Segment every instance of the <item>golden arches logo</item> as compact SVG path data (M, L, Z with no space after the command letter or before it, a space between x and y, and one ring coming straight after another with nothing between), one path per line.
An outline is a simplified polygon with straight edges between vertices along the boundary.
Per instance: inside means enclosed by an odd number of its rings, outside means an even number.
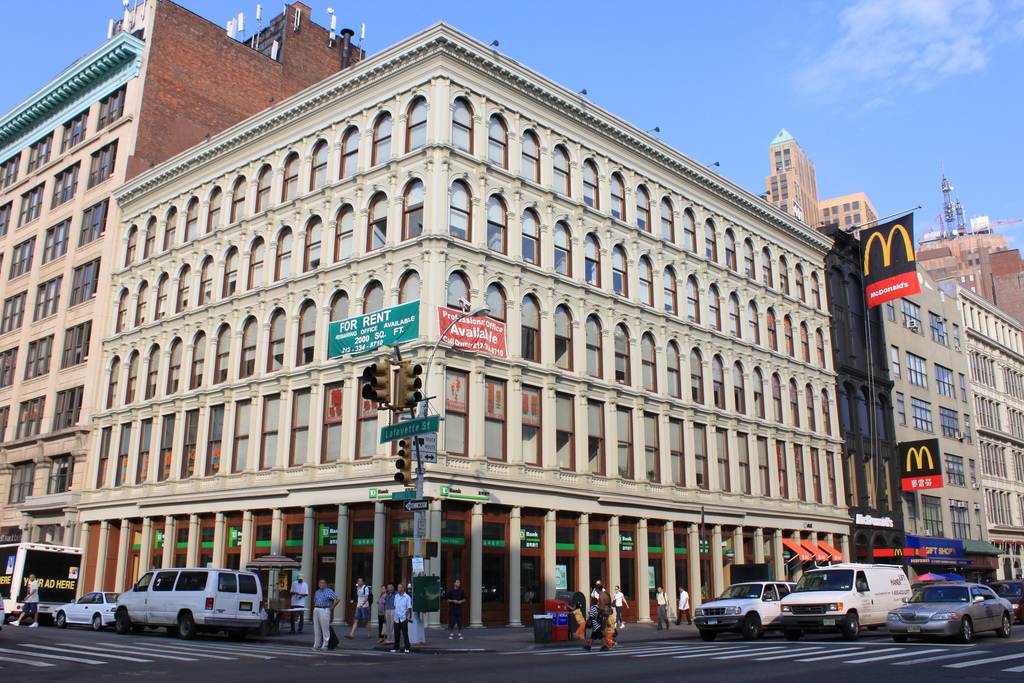
M892 247L894 235L897 231L902 234L907 256L909 261L914 261L915 257L913 249L912 240L906 228L901 223L895 223L889 232L888 239L882 237L882 231L878 231L871 234L864 248L864 271L865 275L869 274L869 266L871 249L876 239L881 243L883 250L883 266L886 267L890 266L892 258Z
M923 470L924 460L927 456L928 466L928 470L934 470L934 464L932 456L928 447L924 446L918 448L910 448L907 453L906 473ZM916 469L911 469L912 461L916 460Z

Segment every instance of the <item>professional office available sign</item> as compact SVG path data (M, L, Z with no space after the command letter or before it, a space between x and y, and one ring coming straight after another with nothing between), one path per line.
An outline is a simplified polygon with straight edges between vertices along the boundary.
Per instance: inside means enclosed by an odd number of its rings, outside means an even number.
M868 308L899 298L920 293L913 243L913 213L863 231L860 235L867 302Z
M446 331L441 341L448 342L460 350L469 351L480 351L502 359L507 359L506 330L505 323L489 317L465 317L459 320L460 312L448 308L438 306L439 328Z
M902 490L908 491L939 488L943 488L943 481L942 462L938 439L928 439L917 441L898 443L898 455L902 472Z
M349 354L357 354L371 351L377 348L415 339L419 336L419 301L404 304L330 323L328 357L333 358Z

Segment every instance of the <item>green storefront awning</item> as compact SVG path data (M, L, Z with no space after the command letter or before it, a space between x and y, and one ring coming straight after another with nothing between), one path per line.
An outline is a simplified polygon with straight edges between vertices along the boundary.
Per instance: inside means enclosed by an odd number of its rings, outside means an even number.
M995 546L988 541L976 540L963 540L964 553L991 555L1000 555L1001 551Z

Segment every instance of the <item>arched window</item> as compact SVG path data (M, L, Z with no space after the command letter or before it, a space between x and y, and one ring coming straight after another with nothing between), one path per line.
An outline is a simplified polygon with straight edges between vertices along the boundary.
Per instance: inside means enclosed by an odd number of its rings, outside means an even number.
M795 281L797 296L801 302L806 302L806 293L804 273L802 266L798 263L795 267Z
M314 191L324 186L327 180L327 169L329 153L329 146L326 141L322 140L315 145L312 154L312 166L310 174L309 190Z
M489 122L488 129L488 157L489 161L503 168L507 168L507 130L502 118L496 115L492 115Z
M569 157L564 147L559 145L554 148L552 157L553 161L553 186L555 191L568 197L571 197L571 180L569 168Z
M199 208L199 200L193 196L187 207L186 214L184 242L188 242L198 237Z
M212 299L214 268L214 262L212 256L208 256L202 263L200 285L197 304L202 305L210 303Z
M824 341L822 330L818 328L815 333L815 337L817 354L818 364L820 368L825 369L826 367L826 361Z
M169 283L169 275L164 272L158 280L157 293L154 314L154 320L160 320L166 315L167 309L167 302Z
M136 225L132 225L129 231L126 250L124 265L126 268L132 265L135 261L138 239L138 229Z
M137 299L134 326L139 327L147 322L148 287L148 283L144 280L139 287Z
M142 258L146 259L155 253L156 237L158 226L157 221L155 217L150 217L146 229L144 237L143 246Z
M175 241L177 220L177 210L173 208L168 211L165 222L164 236L163 251L167 251L175 245Z
M769 308L767 312L766 321L767 332L769 347L774 351L778 351L776 314L773 308Z
M536 183L540 183L539 143L535 134L529 130L523 133L522 142L521 165L521 174L526 178Z
M410 152L423 147L425 145L427 137L427 107L426 100L421 97L415 99L411 104L408 110L407 119L406 152Z
M223 194L220 187L215 187L211 193L209 200L209 204L207 220L206 233L208 234L221 227L220 223L223 198Z
M813 388L811 384L807 384L805 388L805 404L807 407L808 429L812 431L817 431L817 426L816 422L814 392Z
M459 98L454 101L452 124L452 144L457 148L470 153L473 153L473 116L471 107L466 100Z
M772 260L769 250L766 247L762 252L762 280L765 286L774 288L774 282Z
M787 355L791 357L795 357L794 333L792 320L789 315L785 315L783 323L784 327L785 346Z
M115 356L112 361L110 367L108 394L106 402L106 408L109 409L115 406L118 390L120 371L120 358Z
M281 202L283 203L298 196L299 186L299 175L300 161L298 153L292 153L286 159L284 165L284 176L281 195Z
M259 213L267 210L270 205L270 196L272 176L272 168L268 165L263 167L258 176L256 198L255 212Z
M351 177L358 169L359 143L359 133L358 129L353 127L347 130L343 138L341 164L339 170L339 179Z
M765 419L764 384L763 376L760 368L755 368L752 381L753 382L754 412L757 418Z
M654 306L653 295L653 268L649 259L645 256L640 258L638 270L639 282L639 297L641 302L649 306Z
M554 265L556 272L564 276L571 276L571 254L570 237L571 233L568 227L562 222L558 222L555 226L553 244L554 242L553 259Z
M712 361L713 397L714 406L723 410L726 406L725 402L724 377L724 371L723 362L720 356L714 355Z
M461 181L457 181L452 184L450 196L449 229L450 235L461 240L471 240L471 223L470 202L471 194L467 185Z
M675 271L672 267L666 267L663 277L663 288L664 304L666 312L672 315L679 315L677 297L677 283Z
M247 191L247 182L246 177L242 176L237 178L233 186L232 191L230 211L229 219L232 224L245 217L245 206Z
M160 362L160 349L159 345L153 345L148 355L148 368L144 398L147 400L154 398L157 392Z
M180 385L183 348L183 344L180 338L175 338L171 344L169 355L169 364L166 394L170 395L177 392Z
M750 301L748 305L748 339L753 343L757 345L761 344L760 332L759 313L757 305L754 301Z
M636 222L639 229L646 232L651 232L652 229L650 217L650 198L648 192L643 185L637 187L636 194Z
M793 427L800 427L799 396L798 386L795 380L790 380L789 385L789 399L791 415L791 423Z
M449 274L446 302L447 307L462 312L463 308L460 299L469 301L469 285L467 280L461 272L456 271Z
M385 162L390 158L391 154L392 124L392 118L390 113L385 112L379 116L374 126L373 133L373 152L371 165L375 166Z
M539 221L536 213L532 209L528 209L523 212L521 224L521 242L522 258L524 262L539 265L539 249L540 245L539 232Z
M204 377L206 350L206 334L200 331L193 339L192 348L192 362L189 385L189 389L196 389L202 386Z
M732 335L738 338L742 337L742 324L740 319L739 300L736 294L732 293L729 298L729 330Z
M783 409L781 391L781 380L778 374L773 373L771 380L771 388L773 400L774 416L775 421L779 423L783 423Z
M115 326L115 333L119 333L124 332L127 315L129 292L127 288L124 288L118 300L118 305Z
M369 223L367 233L367 250L370 251L382 248L388 241L388 208L387 197L382 193L378 193L371 201L368 216Z
M363 306L363 314L381 311L384 307L384 289L382 284L378 282L371 282L364 290L363 297L364 301Z
M674 242L674 212L670 200L666 198L662 200L660 207L662 235L663 239L670 242Z
M239 261L238 249L232 246L226 253L225 260L222 290L222 298L226 298L231 296L236 292Z
M189 301L191 278L191 272L190 267L186 264L179 273L178 289L175 312L180 313L189 308Z
M306 301L300 310L299 317L299 331L296 361L296 367L311 363L314 358L316 329L316 305L311 301Z
M409 303L419 301L421 297L421 279L419 274L415 271L409 271L402 277L399 294L400 303Z
M712 328L718 331L722 331L721 303L719 289L713 284L709 289L709 312L710 324Z
M707 259L713 262L717 262L718 257L716 228L713 222L710 219L705 222L705 250Z
M250 290L263 284L263 274L265 255L265 245L262 238L257 238L252 244L250 248L250 256L247 289Z
M273 313L270 323L270 332L268 349L266 370L268 373L280 370L284 367L284 360L286 325L286 316L283 310L279 309Z
M810 363L809 329L805 323L800 323L800 335L802 358L805 362Z
M681 398L681 378L680 353L678 345L674 342L669 342L666 353L666 358L668 385L668 391L670 396L674 398Z
M528 295L524 298L522 307L521 354L524 359L536 362L540 362L540 345L539 341L540 325L540 311L538 303L533 297Z
M741 414L746 414L745 395L745 383L742 363L736 362L733 369L733 381L734 407L735 411Z
M641 340L642 376L644 390L652 392L657 392L657 386L656 349L654 339L650 334L644 334Z
M698 283L695 277L691 276L687 279L687 299L688 309L687 313L689 321L700 324L701 320L700 312L699 287Z
M338 291L332 299L331 304L330 322L344 320L350 317L350 300L348 294L343 291Z
M571 315L566 306L558 306L555 311L554 319L555 363L558 368L569 371L573 370L572 321Z
M286 278L290 277L292 273L291 263L293 246L293 235L291 229L286 227L282 229L278 236L275 263L275 281L279 281Z
M612 173L610 180L610 200L611 202L610 211L613 217L621 220L625 220L625 203L624 184L621 177L618 173Z
M585 241L585 277L587 283L599 287L601 283L600 272L600 248L596 237L592 234L587 234Z
M409 185L406 191L404 199L403 224L403 241L421 236L423 229L423 216L424 186L422 182L418 180Z
M238 377L241 379L249 377L253 375L255 369L258 328L258 324L255 318L251 317L246 320L243 327L242 344Z
M218 384L226 381L229 373L229 363L231 347L231 340L230 327L227 325L222 325L216 339L216 350L213 383Z
M727 229L725 232L725 248L726 266L734 272L738 272L738 267L735 237L731 229Z
M487 287L485 297L485 301L490 310L487 317L501 321L505 321L507 313L506 308L506 300L505 293L501 286L497 284L492 284Z
M695 403L704 404L703 368L703 362L701 352L696 348L692 348L690 356L691 394L691 398Z
M496 195L492 195L488 200L487 217L487 245L490 250L503 254L507 252L507 239L506 212L504 204Z
M615 376L616 381L623 384L631 385L630 360L630 341L629 334L624 325L619 324L615 327L614 336Z
M595 209L600 209L599 200L598 173L597 168L593 161L588 160L583 163L583 199L585 204Z
M613 248L612 257L613 281L613 291L617 294L624 296L628 296L628 275L625 250L621 245L617 245Z
M830 398L827 390L822 390L821 395L821 411L823 424L825 433L830 436L832 435L832 429L830 409Z
M814 307L818 310L821 310L821 298L819 281L817 272L812 272L811 278L812 282L812 298Z
M596 316L591 315L587 318L586 327L586 350L587 372L589 376L599 378L603 376L602 330L600 322Z
M779 271L780 287L783 294L790 295L790 288L788 262L784 256L779 258Z
M747 278L754 280L756 280L754 253L752 242L749 239L744 241L743 249L744 255L744 272Z

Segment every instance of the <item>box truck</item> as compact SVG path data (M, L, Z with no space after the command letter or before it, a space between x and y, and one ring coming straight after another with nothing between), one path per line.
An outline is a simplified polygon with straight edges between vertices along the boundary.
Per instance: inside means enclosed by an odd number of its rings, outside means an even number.
M53 607L71 602L76 597L78 582L82 567L83 551L79 548L36 543L0 544L0 596L8 619L20 616L23 600L26 595L29 576L34 574L39 585L39 597L38 610L40 614L48 614Z

